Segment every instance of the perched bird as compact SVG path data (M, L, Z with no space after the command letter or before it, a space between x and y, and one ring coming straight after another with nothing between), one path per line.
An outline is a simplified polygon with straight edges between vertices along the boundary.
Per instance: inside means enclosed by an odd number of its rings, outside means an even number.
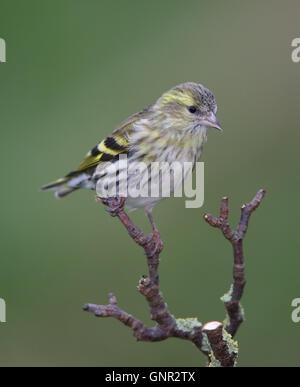
M212 127L221 131L222 129L216 117L217 105L213 94L206 88L198 83L187 82L176 86L166 92L153 104L131 116L120 124L111 134L89 151L82 163L74 170L60 179L41 188L45 190L50 189L55 190L56 197L61 198L80 188L96 190L97 184L112 175L112 166L117 167L117 175L121 176L120 172L124 167L121 156L127 155L127 162L129 166L135 162L143 162L146 167L142 174L155 162L164 162L171 163L176 161L180 163L189 162L193 164L199 159L203 146L206 141L208 128ZM152 208L162 198L160 194L156 197L135 197L127 196L125 204L129 209L144 208L155 230L155 226L152 217ZM136 184L141 177L135 173L129 173L126 177L127 185ZM172 191L178 184L182 181L174 181ZM184 176L177 179L182 180Z

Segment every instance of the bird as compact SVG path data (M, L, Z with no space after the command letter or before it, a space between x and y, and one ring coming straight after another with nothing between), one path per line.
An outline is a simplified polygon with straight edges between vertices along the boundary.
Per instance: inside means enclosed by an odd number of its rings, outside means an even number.
M201 84L194 82L186 82L175 86L165 92L152 104L126 119L109 135L90 150L80 165L65 176L49 184L43 186L42 190L54 190L56 198L62 198L81 188L96 190L99 185L103 188L103 182L106 181L106 189L110 182L110 176L116 178L118 186L125 179L125 185L132 187L144 180L143 176L149 171L150 166L156 163L170 163L177 162L181 165L187 162L194 166L201 155L204 144L207 140L207 132L209 128L223 130L216 116L217 106L215 98L212 92ZM163 198L160 190L157 196L146 195L138 197L128 194L125 200L125 207L132 211L139 208L144 208L151 223L153 231L157 232L152 213L153 207ZM140 170L140 175L135 172L123 175L126 167L137 164L142 163L145 167ZM176 174L171 185L171 192L182 182L186 175L180 175L175 182ZM151 180L147 174L146 184Z

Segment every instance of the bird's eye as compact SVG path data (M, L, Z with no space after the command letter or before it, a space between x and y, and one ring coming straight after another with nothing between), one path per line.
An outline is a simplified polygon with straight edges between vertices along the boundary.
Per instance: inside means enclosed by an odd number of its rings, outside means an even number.
M188 108L189 112L193 114L196 113L197 109L197 107L196 107L192 105L193 106L188 106Z

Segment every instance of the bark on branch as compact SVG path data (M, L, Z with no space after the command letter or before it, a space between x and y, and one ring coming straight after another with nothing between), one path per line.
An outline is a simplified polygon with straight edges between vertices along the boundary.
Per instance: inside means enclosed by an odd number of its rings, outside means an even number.
M253 211L257 208L264 196L265 190L260 190L251 202L242 206L241 219L235 231L228 225L228 198L222 198L220 216L217 218L207 214L203 217L211 226L220 228L225 238L229 240L233 247L234 258L233 273L233 284L229 293L222 298L227 311L228 317L225 327L219 322L208 322L203 327L197 318L176 318L170 313L159 288L159 278L158 274L159 256L164 246L156 229L150 235L146 235L134 225L124 210L124 198L118 198L100 199L108 208L111 214L118 217L125 227L133 240L144 249L147 259L148 275L141 278L139 282L138 290L147 300L150 310L151 319L157 323L155 327L146 327L142 322L118 307L116 296L109 294L109 303L104 305L87 304L82 308L86 311L91 312L97 317L111 317L118 320L131 329L137 340L154 342L164 340L170 337L175 337L191 341L200 350L208 357L210 366L233 366L236 360L237 352L237 345L232 339L243 319L243 312L240 302L245 282L242 242L247 230L249 219Z
M237 227L235 230L231 228L228 222L228 215L229 211L228 206L228 198L226 197L222 198L221 202L220 215L218 218L214 217L209 214L205 214L204 218L211 226L219 228L222 232L225 238L232 244L234 257L233 274L233 284L231 287L229 292L222 297L224 303L227 311L228 317L225 328L227 332L233 336L236 334L237 330L244 319L244 314L240 302L246 281L245 276L245 268L243 254L243 240L246 234L250 217L253 212L260 204L265 194L265 190L259 190L251 202L243 205L241 208L241 216Z

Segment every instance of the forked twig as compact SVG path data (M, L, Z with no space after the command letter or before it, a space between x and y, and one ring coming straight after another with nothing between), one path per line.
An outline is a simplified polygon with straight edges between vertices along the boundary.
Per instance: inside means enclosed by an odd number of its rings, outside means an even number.
M117 216L124 225L132 239L144 249L147 259L148 275L141 278L138 289L147 300L150 310L151 319L158 324L154 327L147 327L139 320L118 307L116 298L113 294L109 294L109 303L105 305L86 304L82 309L93 313L98 317L113 317L132 329L133 333L137 340L154 342L164 340L170 337L175 337L193 342L208 357L210 366L234 366L237 355L237 345L232 339L243 319L243 312L240 303L245 282L242 242L247 230L249 219L253 211L257 208L264 196L265 190L260 190L251 202L242 206L242 212L240 221L235 231L228 225L228 198L222 198L220 216L217 218L207 214L203 217L211 226L220 228L225 238L231 242L234 251L233 284L229 293L222 298L228 314L228 320L225 326L219 322L208 322L203 327L197 318L176 319L170 312L159 289L159 278L158 274L159 258L163 245L159 235L155 234L146 235L134 225L123 209L125 199L117 198L101 199L108 207L112 215Z
M205 214L204 218L211 226L219 228L222 232L225 238L232 244L233 248L234 261L233 270L233 284L228 294L224 295L222 298L228 313L228 320L225 327L227 332L234 336L239 326L244 321L243 310L240 303L246 281L245 278L245 268L243 256L243 240L246 234L250 217L253 212L260 204L265 194L265 190L259 190L251 202L243 205L241 209L241 215L239 223L235 231L231 228L228 222L228 198L226 197L222 198L221 202L220 215L218 218L214 217L209 214Z

